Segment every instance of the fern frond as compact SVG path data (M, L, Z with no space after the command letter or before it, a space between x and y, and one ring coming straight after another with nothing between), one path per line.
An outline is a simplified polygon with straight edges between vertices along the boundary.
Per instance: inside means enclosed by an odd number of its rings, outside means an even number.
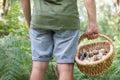
M7 36L2 39L1 38L0 49L0 65L1 63L0 68L0 80L28 80L31 70L31 56L28 54L31 54L27 50L31 49L30 48L29 44L30 46L30 44L29 40L25 39L21 37L16 37L11 34ZM24 47L25 49L22 48ZM27 49L28 48L30 49Z

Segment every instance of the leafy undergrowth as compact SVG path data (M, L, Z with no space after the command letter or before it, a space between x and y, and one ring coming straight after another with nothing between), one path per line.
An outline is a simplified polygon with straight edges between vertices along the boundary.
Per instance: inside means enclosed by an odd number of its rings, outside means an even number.
M29 40L27 40L23 38L15 37L15 36L11 34L7 36L6 36L2 39L0 41L0 80L28 80L30 74L31 68L31 58L29 53L27 53L29 49L28 47L29 45Z
M20 37L12 35L11 33L10 35L3 37L5 38L0 39L0 80L29 80L30 75L31 71L31 65L32 67L31 63L32 65L31 57L30 42L28 38L21 36ZM115 50L115 54L112 65L111 66L105 73L97 77L90 77L85 75L78 70L80 69L78 69L76 64L75 63L74 70L74 80L119 80L120 76L119 77L120 73L120 43L118 37L119 36L115 37L114 38L113 42L114 40ZM55 67L56 63L54 58L51 63L50 62L49 67L46 73L44 80L57 80L54 75L51 67L53 64Z

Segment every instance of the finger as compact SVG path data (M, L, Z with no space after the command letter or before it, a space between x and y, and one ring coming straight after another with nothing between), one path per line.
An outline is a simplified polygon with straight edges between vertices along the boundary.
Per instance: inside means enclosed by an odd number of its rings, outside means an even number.
M94 39L94 35L92 35L91 34L90 39Z
M98 34L93 34L93 39L96 39L98 36Z
M80 38L83 39L87 37L86 33L83 33Z
M95 39L95 34L92 34L91 37L91 39Z
M96 38L96 35L94 34L90 34L92 35L88 35L88 39L91 39L89 40L94 39Z
M99 36L96 34L92 34L91 38L94 39L95 39Z
M98 34L95 34L94 37L97 38L98 36Z
M90 40L91 39L91 35L87 35L87 39Z

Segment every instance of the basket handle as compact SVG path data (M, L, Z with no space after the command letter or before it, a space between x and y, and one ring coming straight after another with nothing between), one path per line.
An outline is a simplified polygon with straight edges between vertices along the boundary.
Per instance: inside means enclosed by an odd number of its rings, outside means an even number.
M98 38L99 37L103 38L109 41L109 43L113 45L113 43L111 39L109 37L102 34L98 34ZM84 33L83 35L81 35L78 41L78 44L84 39L88 37L84 37Z

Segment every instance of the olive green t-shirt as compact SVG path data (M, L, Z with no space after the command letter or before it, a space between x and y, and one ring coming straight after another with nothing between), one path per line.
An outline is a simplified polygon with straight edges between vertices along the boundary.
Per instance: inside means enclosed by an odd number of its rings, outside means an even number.
M77 6L77 0L33 0L34 3L33 8L32 16L31 21L31 27L34 28L48 29L55 30L66 30L75 29L79 29L80 24L78 11Z

